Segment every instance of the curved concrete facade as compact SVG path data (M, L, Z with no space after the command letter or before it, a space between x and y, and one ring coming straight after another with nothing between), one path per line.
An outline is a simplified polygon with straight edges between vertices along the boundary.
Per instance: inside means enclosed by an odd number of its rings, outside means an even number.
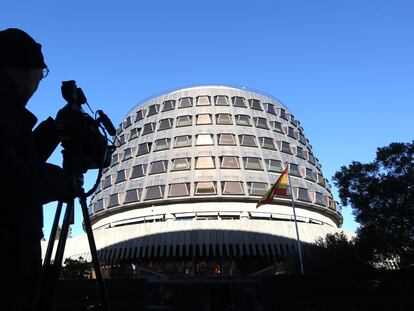
M205 255L218 252L222 255L264 253L274 256L280 253L280 238L289 239L283 242L295 247L295 236L291 198L275 198L272 204L255 207L261 196L277 179L284 167L288 164L301 240L311 243L319 236L338 231L342 223L342 217L332 196L329 184L323 176L321 166L300 124L286 106L271 96L242 88L222 86L201 86L182 89L160 95L147 100L134 108L128 113L118 129L119 144L114 154L111 166L105 170L99 187L91 201L90 214L101 258L106 261L150 257ZM78 242L68 243L67 251L72 255L84 253L74 245L84 238L78 238ZM118 251L109 252L111 245ZM152 236L151 241L143 237ZM222 234L225 230L233 233Z

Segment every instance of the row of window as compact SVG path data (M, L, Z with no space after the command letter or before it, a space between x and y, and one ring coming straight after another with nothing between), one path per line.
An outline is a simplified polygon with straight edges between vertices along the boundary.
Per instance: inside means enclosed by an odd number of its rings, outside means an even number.
M238 141L240 146L257 148L259 146L264 149L279 151L292 155L294 155L314 165L316 165L317 160L312 153L299 146L291 146L289 142L283 141L276 141L272 138L268 137L259 137L258 139L253 135L249 135L245 134L237 135L229 133L222 133L217 135L211 134L199 134L194 136L195 140L195 146L210 146L214 145L214 136L217 137L216 145L223 146L236 146ZM150 142L139 144L138 147L132 147L124 149L123 153L117 153L112 156L112 165L118 164L121 161L129 160L134 156L141 156L147 154L152 150L154 152L169 150L171 147L176 148L193 147L193 139L192 135L182 135L172 138L164 138L156 140L154 143Z
M195 158L192 165L192 159L188 157L172 159L170 163L166 160L155 161L148 164L140 164L135 166L131 169L127 169L119 170L116 174L106 176L102 182L102 189L105 189L113 185L132 179L143 177L146 175L154 175L168 172L170 165L170 172L190 170L194 164L194 169L216 169L216 157L210 156L201 156ZM244 157L240 160L238 156L223 156L217 158L219 169L241 169L241 162L245 170L249 170L264 171L264 167L268 172L281 173L283 169L281 161L270 159L263 160L255 157ZM308 168L297 165L289 162L289 174L295 177L304 178L310 181L315 182L324 187L328 184L321 174L317 173Z
M152 186L145 188L145 191L141 188L127 190L125 193L118 193L110 195L108 199L102 199L98 200L94 203L95 207L95 213L105 208L111 208L123 204L138 202L142 200L146 201L151 200L163 199L166 193L168 198L185 197L190 196L191 188L191 183L174 183L167 186L163 185ZM202 196L217 195L219 190L217 186L221 185L221 195L246 195L242 181L226 181L219 183L212 181L205 181L203 182L195 182L193 192L195 196ZM319 192L311 191L304 188L293 188L294 196L296 200L312 203L323 206L335 207L335 203L330 197L326 196ZM250 196L262 196L267 190L269 186L265 183L255 182L247 182L247 191Z
M122 144L129 140L132 140L140 136L144 136L155 132L156 130L161 131L173 128L174 122L173 118L160 119L157 126L157 122L146 123L142 128L134 128L128 133L123 134L119 136L119 142ZM287 135L292 138L300 141L303 145L307 146L307 141L302 133L289 126L282 126L282 123L275 121L268 122L265 118L257 117L253 117L252 120L255 127L263 129L271 129L281 134ZM214 116L216 125L234 125L232 114L220 113ZM213 125L213 118L212 114L199 114L194 117L196 125ZM184 115L176 118L175 123L175 128L180 127L191 126L193 123L193 115ZM251 118L247 115L234 115L235 125L244 126L252 126Z
M260 111L265 111L271 114L280 116L283 119L290 122L297 127L300 127L298 122L293 115L286 113L285 109L281 108L276 108L272 103L263 103L263 108L260 101L256 99L248 99L246 105L246 99L243 97L235 96L230 98L224 95L213 96L215 97L205 96L199 96L195 98L196 106L210 106L213 98L214 105L219 106L230 106L230 101L233 107L238 107L247 108L247 104L252 109ZM158 104L149 105L148 108L137 111L135 119L135 123L147 117L166 111L174 110L177 105L179 108L188 108L193 106L194 99L191 97L183 97L178 100L178 105L175 100L170 100L164 101L162 105ZM132 118L130 115L122 124L123 130L132 124Z

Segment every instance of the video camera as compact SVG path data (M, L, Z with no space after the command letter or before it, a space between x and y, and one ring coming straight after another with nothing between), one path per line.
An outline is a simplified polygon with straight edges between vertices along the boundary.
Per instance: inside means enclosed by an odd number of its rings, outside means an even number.
M102 169L109 166L111 162L111 155L115 148L114 146L108 144L107 132L111 136L115 136L116 131L112 123L105 113L101 110L97 110L94 118L82 110L82 106L87 100L81 88L78 88L74 80L63 81L61 88L63 98L68 102L57 114L56 119L58 136L63 147L64 167L65 169L65 162L70 169L74 169L80 172L85 172L89 169Z

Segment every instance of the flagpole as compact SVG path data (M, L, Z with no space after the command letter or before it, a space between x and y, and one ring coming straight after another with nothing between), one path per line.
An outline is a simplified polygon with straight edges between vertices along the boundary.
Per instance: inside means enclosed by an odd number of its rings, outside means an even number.
M291 184L291 180L290 173L288 173L289 184L291 195L291 201L294 217L295 226L296 230L297 243L298 253L299 257L301 274L304 274L303 261L302 255L301 246L300 240L298 227L296 214L294 202L294 195ZM285 164L288 165L288 163Z

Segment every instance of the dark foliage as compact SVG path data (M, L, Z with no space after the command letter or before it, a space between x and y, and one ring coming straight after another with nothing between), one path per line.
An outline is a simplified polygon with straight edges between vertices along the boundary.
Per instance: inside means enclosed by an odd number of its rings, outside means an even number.
M63 279L67 279L71 280L78 279L89 279L90 267L91 269L90 264L86 260L81 257L77 258L79 259L74 259L68 258L65 260L64 265L62 268L61 277Z
M399 258L401 267L406 267L413 264L414 254L414 141L410 143L392 143L388 146L377 149L376 158L372 163L365 164L353 161L348 167L344 166L334 176L333 181L339 190L339 194L342 205L352 206L356 221L361 225L357 231L357 243L360 254L369 260L378 262L385 259Z

